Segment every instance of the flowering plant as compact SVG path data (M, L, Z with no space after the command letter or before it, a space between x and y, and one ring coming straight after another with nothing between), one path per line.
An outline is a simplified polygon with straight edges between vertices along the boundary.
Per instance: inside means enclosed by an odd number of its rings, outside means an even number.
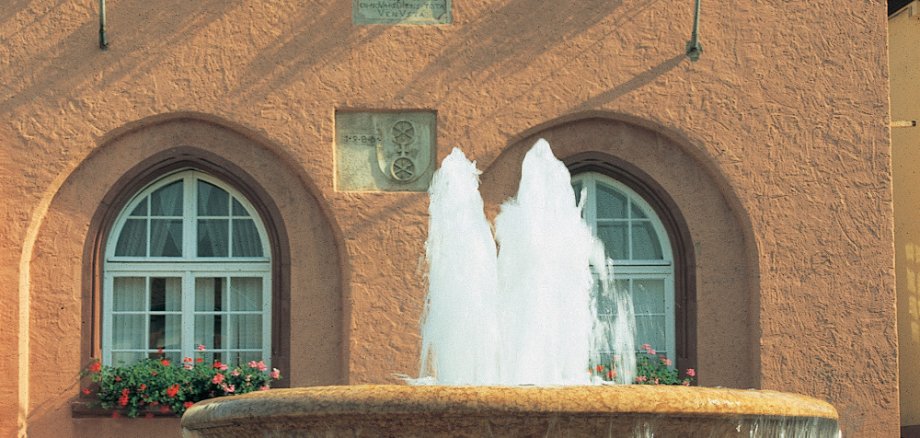
M637 353L636 362L637 368L634 384L661 385L681 385L688 386L695 381L696 373L695 369L689 368L685 371L683 379L677 369L671 367L672 361L663 355L659 355L649 344L642 344L642 351ZM590 372L606 381L613 381L618 374L612 364L597 364Z
M93 383L81 391L86 396L95 396L103 409L113 409L113 416L118 416L120 410L124 410L130 418L143 414L151 417L155 411L180 415L194 403L209 398L269 389L271 382L281 378L280 371L276 368L269 370L263 361L254 361L231 368L226 364L216 361L207 365L202 358L184 358L181 364L172 364L170 360L162 355L156 359L146 359L127 366L106 366L95 360L81 373Z

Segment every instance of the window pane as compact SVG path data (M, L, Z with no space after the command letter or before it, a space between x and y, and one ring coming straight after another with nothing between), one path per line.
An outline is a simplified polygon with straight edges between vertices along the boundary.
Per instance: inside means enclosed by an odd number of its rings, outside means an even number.
M199 180L197 185L198 215L205 216L229 216L229 193L218 187L206 182Z
M655 313L660 314L665 312L665 292L664 280L654 279L644 279L642 280L634 280L633 287L633 301L636 314L640 314Z
M176 277L160 278L155 277L150 279L150 311L181 311L181 279Z
M116 365L125 365L134 363L143 359L145 354L142 352L112 352L112 363Z
M125 256L146 257L147 228L147 221L144 219L128 219L123 227L116 246L115 256Z
M260 352L253 352L237 352L234 356L238 358L238 364L243 365L247 364L251 361L264 361L268 359Z
M582 188L583 186L581 182L576 182L572 184L573 190L575 194L576 204L580 203L581 195Z
M145 330L145 315L137 315L113 314L113 320L112 333L113 343L112 347L114 350L125 349L142 349L146 347L145 342L146 335Z
M142 311L146 310L145 305L146 296L145 279L141 277L118 277L113 279L113 309L116 311Z
M649 316L636 314L636 345L639 346L646 343L650 344L655 350L666 350L664 330L665 331L665 316Z
M234 198L232 202L233 214L235 216L244 216L248 218L249 214L239 201L235 200Z
M661 247L657 234L651 222L647 221L640 221L632 223L633 241L633 258L643 260L658 260L663 259Z
M262 348L262 315L230 315L229 333L230 341L229 348L234 349L244 348L245 349L255 349Z
M153 192L150 197L151 216L182 216L183 194L182 185L182 181L180 180L163 187Z
M198 220L198 248L197 253L199 257L228 257L229 231L229 221L225 219L211 219L209 220Z
M195 311L221 311L223 307L222 303L226 294L226 283L223 277L212 278L198 277L196 280Z
M233 257L262 257L262 253L261 240L253 220L249 219L233 219Z
M232 302L230 311L260 311L262 308L262 278L248 278L236 277L231 279Z
M182 221L177 219L151 219L151 240L150 257L180 257L182 245Z
M130 214L130 216L138 216L145 217L147 214L147 203L149 198L146 198L140 202Z
M629 252L627 234L627 223L620 223L616 223L598 224L598 236L604 244L607 257L617 260L624 260L629 259Z
M150 315L150 326L149 349L155 349L163 348L168 349L177 349L181 348L181 315L173 314L166 315Z
M195 315L194 340L194 345L205 345L206 349L211 350L218 350L223 348L222 326L223 320L222 315Z
M636 202L630 202L631 218L636 219L642 219L647 218L647 215L634 203Z
M599 315L614 315L616 312L616 298L619 293L629 293L629 280L614 280L611 285L611 288L605 294L600 288L598 284L598 292L597 311Z
M621 218L626 218L626 197L614 189L605 185L598 183L596 200L597 204L597 217L602 219Z

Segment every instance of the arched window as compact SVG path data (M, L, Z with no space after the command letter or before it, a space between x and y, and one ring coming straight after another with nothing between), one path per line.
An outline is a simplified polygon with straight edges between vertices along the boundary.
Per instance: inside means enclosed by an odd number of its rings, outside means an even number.
M110 231L105 250L102 314L102 361L106 364L128 364L146 357L158 357L161 353L176 361L184 357L202 357L234 364L251 360L271 360L271 316L272 302L271 253L266 231L255 209L243 195L219 180L197 170L182 170L161 178L140 191L125 205ZM196 351L199 344L207 347L205 352Z
M676 360L678 354L675 332L675 267L670 240L663 224L653 208L639 195L627 186L603 174L592 172L587 172L573 176L572 183L579 201L583 188L587 196L583 213L586 220L604 244L616 287L631 294L636 314L636 345L649 344L660 353ZM605 313L605 303L601 302L598 312Z

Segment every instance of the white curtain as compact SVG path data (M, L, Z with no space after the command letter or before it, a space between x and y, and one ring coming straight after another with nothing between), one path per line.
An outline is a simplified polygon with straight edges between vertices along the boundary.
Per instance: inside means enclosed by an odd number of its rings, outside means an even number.
M181 256L182 240L182 219L151 219L151 235L150 256ZM183 186L181 180L151 193L151 206L157 205L156 212L151 211L151 216L181 216L183 212Z
M146 333L145 314L132 312L146 312L146 279L142 277L115 277L113 281L112 346L113 354L112 361L115 365L120 362L131 363L141 358L144 354L131 352L119 352L119 350L145 349Z

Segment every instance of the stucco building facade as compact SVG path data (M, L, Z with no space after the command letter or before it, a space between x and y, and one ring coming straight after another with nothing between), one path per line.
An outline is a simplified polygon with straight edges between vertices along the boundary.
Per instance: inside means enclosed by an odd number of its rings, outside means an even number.
M423 265L428 203L422 180L457 145L483 170L481 187L489 216L516 190L522 156L538 137L547 139L572 172L615 181L643 200L661 221L658 238L669 240L671 330L665 335L680 366L697 367L700 385L786 390L829 400L838 409L846 436L896 436L899 416L886 12L884 2L753 2L704 4L700 25L704 53L696 63L684 56L694 14L691 5L630 0L535 3L511 0L455 3L433 24L376 24L352 10L362 2L108 1L108 50L99 50L97 3L26 0L3 6L0 17L0 198L2 203L0 340L8 383L0 386L0 435L101 436L175 433L176 419L131 420L81 416L70 407L79 394L78 374L94 357L110 360L120 347L109 336L118 313L106 299L120 293L112 273L119 265L121 234L130 220L173 220L186 233L205 234L187 216L155 216L152 187L179 171L191 171L231 193L245 208L208 220L255 221L263 251L246 261L260 263L266 309L260 316L261 347L293 386L394 382L394 374L416 374L420 343L418 327L425 296ZM365 138L382 133L388 145L408 145L393 116L412 121L415 150L389 149ZM354 113L382 122L370 130L343 122ZM367 157L346 159L349 142L366 142ZM139 259L153 257L154 232ZM194 287L194 268L176 276ZM148 194L150 213L134 210Z

